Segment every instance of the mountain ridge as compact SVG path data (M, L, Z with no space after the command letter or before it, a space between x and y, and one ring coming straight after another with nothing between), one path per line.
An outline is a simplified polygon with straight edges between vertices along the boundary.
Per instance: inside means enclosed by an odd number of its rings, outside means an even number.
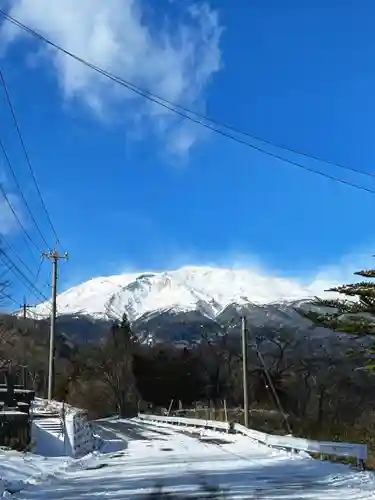
M129 273L111 276L93 278L61 293L57 298L58 315L84 315L99 319L109 319L121 317L124 311L132 322L148 312L157 311L162 313L166 310L180 312L198 311L213 320L230 305L277 306L277 307L288 306L297 301L309 301L316 293L316 287L302 285L295 281L277 277L265 277L248 269L237 269L210 267L187 266L172 271L137 273ZM44 302L29 310L29 315L48 316L50 309L50 302Z

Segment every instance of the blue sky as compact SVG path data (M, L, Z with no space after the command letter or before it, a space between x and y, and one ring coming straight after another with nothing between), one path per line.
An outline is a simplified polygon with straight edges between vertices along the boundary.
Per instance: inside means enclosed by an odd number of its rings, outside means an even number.
M356 265L356 256L374 252L373 216L375 196L314 175L170 116L95 74L3 24L0 34L4 49L1 64L37 178L61 242L71 255L68 263L61 266L62 288L96 275L114 274L125 270L166 269L186 264L247 265L261 267L263 271L309 280L323 268L339 267L346 255ZM18 19L61 45L151 91L260 137L358 169L374 172L375 88L375 5L372 1L342 2L305 0L211 1L206 4L180 0L155 2L115 0L105 7L100 1L65 2L39 0L31 6L26 0L0 2ZM48 241L53 245L53 237L38 199L3 97L0 103L2 135L24 193ZM3 202L0 206L0 229L31 268L38 268ZM271 150L323 172L375 189L375 180L266 146ZM1 158L2 180L30 234L40 247L44 247L23 206L6 164ZM48 278L49 266L45 263L38 286L42 288ZM14 282L11 293L18 299L25 292Z

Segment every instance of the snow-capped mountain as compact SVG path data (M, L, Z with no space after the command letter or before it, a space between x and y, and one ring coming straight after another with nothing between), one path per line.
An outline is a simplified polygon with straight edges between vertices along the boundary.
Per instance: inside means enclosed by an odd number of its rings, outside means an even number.
M209 267L185 267L171 271L156 273L137 273L95 278L72 288L58 295L57 302L58 320L57 327L59 332L72 340L77 342L94 340L103 336L114 319L120 319L125 311L132 324L133 330L143 342L162 341L185 344L200 340L202 333L215 335L222 328L231 328L232 332L240 331L240 319L243 314L248 318L248 324L254 327L270 326L274 327L287 326L302 328L309 328L312 323L296 312L296 305L300 308L312 308L309 299L317 295L321 296L330 284L320 281L304 286L295 281L282 278L265 276L248 269L232 269ZM51 312L50 302L45 302L28 311L29 315L37 319L47 318Z
M168 311L176 313L198 311L206 317L214 319L230 305L239 306L249 304L260 306L268 305L271 313L271 304L276 303L282 304L311 297L320 292L314 285L304 287L296 282L282 278L263 276L247 269L231 269L207 267L185 267L168 272L135 274L125 274L107 277L95 278L72 288L58 295L57 303L58 315L84 315L97 319L105 319L120 318L125 311L131 321L135 321L145 314L156 311L160 313ZM42 316L48 316L50 309L50 303L42 303L29 312Z

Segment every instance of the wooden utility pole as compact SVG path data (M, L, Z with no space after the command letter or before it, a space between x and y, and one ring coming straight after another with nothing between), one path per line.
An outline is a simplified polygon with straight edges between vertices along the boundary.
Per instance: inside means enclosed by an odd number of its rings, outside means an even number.
M62 259L68 260L68 253L66 252L61 256L56 249L47 252L43 252L42 257L49 259L52 263L52 283L51 287L52 291L51 296L51 309L50 332L49 355L48 384L48 400L52 400L53 396L54 382L55 356L55 336L56 314L57 283L57 269L58 261Z
M26 302L26 298L24 298L24 300L23 304L20 305L21 310L22 308L23 315L23 319L27 319L27 309L32 306L27 304Z
M242 359L243 363L242 364L243 386L244 408L244 423L245 427L249 427L249 416L248 393L248 338L247 334L246 319L244 315L242 318Z

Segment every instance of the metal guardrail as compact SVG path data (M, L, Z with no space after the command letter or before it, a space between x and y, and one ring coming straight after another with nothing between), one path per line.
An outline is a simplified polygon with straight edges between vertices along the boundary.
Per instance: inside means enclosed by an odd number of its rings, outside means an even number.
M138 418L144 420L176 425L182 425L196 427L207 428L224 432L233 432L244 435L255 441L270 447L279 448L296 452L303 451L309 453L321 454L321 456L333 456L355 458L358 466L364 467L364 461L367 457L367 445L365 444L319 441L310 440L291 436L283 436L273 435L247 428L240 424L231 424L227 422L223 422L183 417L169 417L143 414L139 414Z
M169 417L152 415L144 414L139 414L137 417L145 420L158 421L172 424L177 425L183 425L187 426L200 427L211 428L214 430L220 429L222 431L229 432L229 424L225 422L218 421L212 420L205 420L186 417Z

